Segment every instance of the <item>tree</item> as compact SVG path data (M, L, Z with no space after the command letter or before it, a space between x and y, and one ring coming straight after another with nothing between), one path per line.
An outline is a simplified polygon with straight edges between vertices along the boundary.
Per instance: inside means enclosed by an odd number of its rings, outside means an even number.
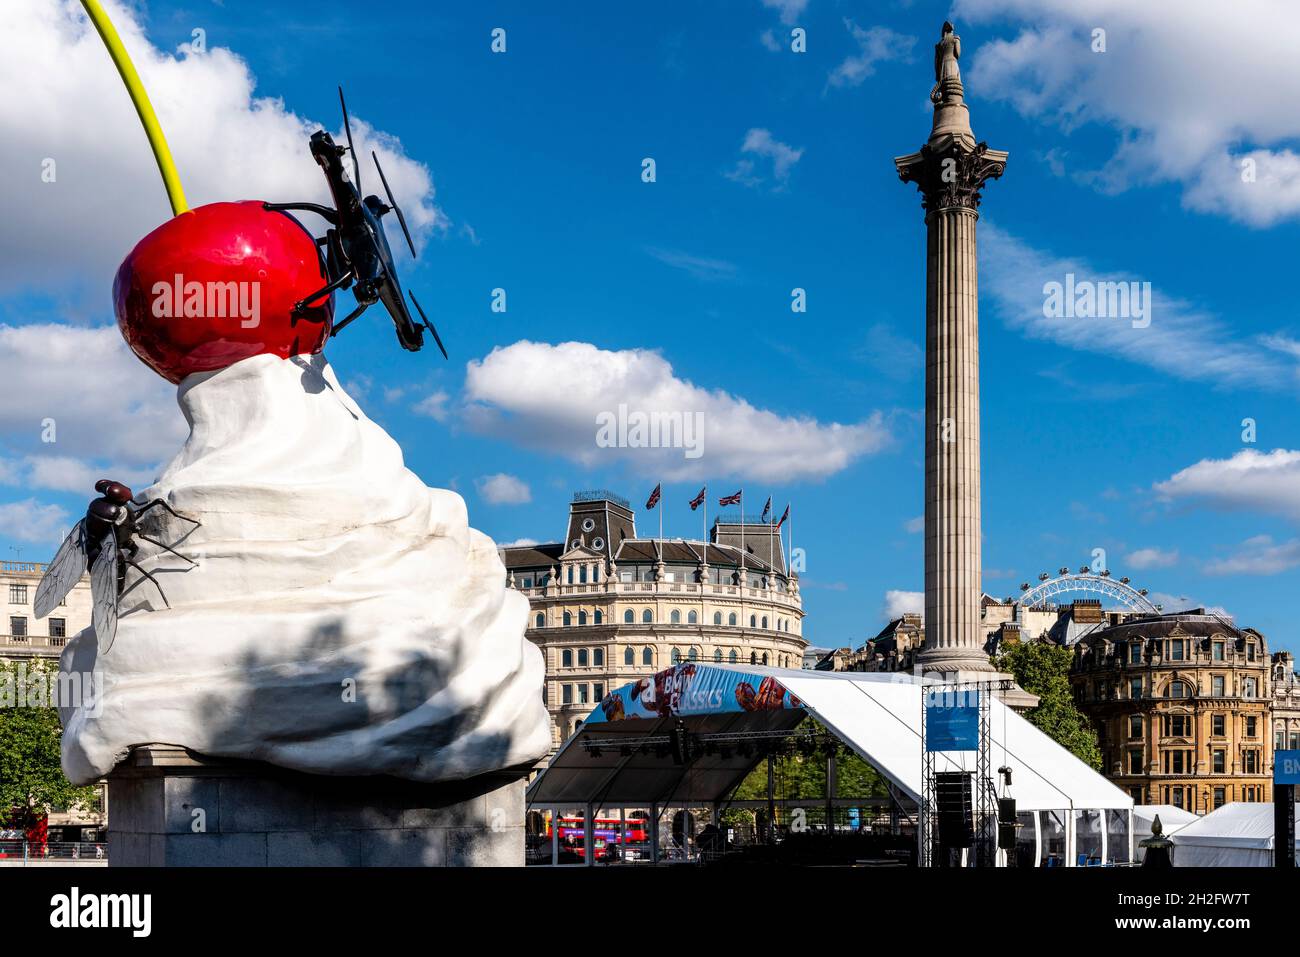
M1006 644L997 661L998 669L1013 675L1021 688L1039 697L1039 704L1025 713L1024 717L1059 744L1064 747L1095 770L1101 770L1102 760L1096 732L1089 720L1076 706L1071 692L1068 675L1074 654L1070 649L1043 642L1014 642Z
M40 844L46 818L51 809L63 810L89 806L98 792L94 786L73 786L62 772L60 748L61 727L56 710L48 704L54 699L50 692L56 670L41 662L0 662L0 816L8 816L8 826L22 829Z

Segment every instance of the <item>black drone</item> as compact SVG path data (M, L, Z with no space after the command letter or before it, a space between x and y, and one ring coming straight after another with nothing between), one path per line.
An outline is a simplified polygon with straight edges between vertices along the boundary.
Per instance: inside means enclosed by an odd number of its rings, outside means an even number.
M134 560L139 551L138 538L156 545L192 565L198 564L140 529L139 521L154 508L160 507L179 519L199 525L198 521L178 513L164 500L156 499L140 504L134 503L131 489L120 483L104 478L96 483L95 489L101 496L90 503L86 516L75 525L46 569L35 594L34 611L37 618L45 617L61 602L89 567L93 605L92 620L100 654L106 654L115 639L118 616L118 604L124 588L127 566L133 567L157 589L165 605L170 606L157 580Z
M299 316L337 290L352 288L358 307L334 326L331 335L335 336L373 304L381 300L394 322L399 343L408 351L418 351L424 346L423 331L429 329L445 359L448 355L439 335L412 293L411 299L423 323L417 325L406 306L381 218L394 211L413 257L417 254L403 215L392 194L375 152L371 153L388 199L386 204L376 194L361 198L361 178L342 89L338 89L349 146L339 147L325 130L319 130L310 137L310 152L325 174L335 208L309 203L265 203L264 208L274 211L304 211L318 214L332 226L316 243L324 248L328 283L323 288L295 304L294 311ZM340 158L346 153L352 153L353 178L349 181Z

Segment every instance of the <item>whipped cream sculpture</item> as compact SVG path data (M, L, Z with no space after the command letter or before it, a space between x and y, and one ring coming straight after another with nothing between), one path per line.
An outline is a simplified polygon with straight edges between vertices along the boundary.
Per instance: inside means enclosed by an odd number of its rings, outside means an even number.
M61 672L96 678L79 706L63 708L63 770L74 783L88 783L110 772L134 744L167 743L212 756L253 759L306 772L343 775L383 774L431 782L521 768L544 756L550 745L542 655L525 637L528 600L511 589L493 541L468 525L465 502L454 492L428 488L404 465L400 447L344 392L323 355L259 355L182 379L177 396L191 435L154 484L136 498L161 499L201 525L161 514L156 535L199 562L194 567L159 548L141 552L140 564L162 583L170 608L132 572L121 595L117 641L101 656L92 627L75 636L62 654Z

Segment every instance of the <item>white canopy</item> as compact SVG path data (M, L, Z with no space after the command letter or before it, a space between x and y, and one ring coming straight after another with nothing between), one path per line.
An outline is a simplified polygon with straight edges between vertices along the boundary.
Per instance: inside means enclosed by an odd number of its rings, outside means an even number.
M1232 802L1183 827L1171 837L1175 846L1173 860L1176 867L1246 866L1268 867L1273 865L1274 831L1274 806L1270 803ZM1300 851L1300 837L1296 845Z

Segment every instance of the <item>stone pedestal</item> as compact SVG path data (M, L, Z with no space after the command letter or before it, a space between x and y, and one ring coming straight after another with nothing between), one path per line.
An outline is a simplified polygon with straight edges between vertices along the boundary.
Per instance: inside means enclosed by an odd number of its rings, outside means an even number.
M213 759L167 745L140 746L108 776L111 805L108 830L109 866L522 866L524 862L524 781L519 773L441 784L421 784L384 777L334 777L296 773L258 762Z

